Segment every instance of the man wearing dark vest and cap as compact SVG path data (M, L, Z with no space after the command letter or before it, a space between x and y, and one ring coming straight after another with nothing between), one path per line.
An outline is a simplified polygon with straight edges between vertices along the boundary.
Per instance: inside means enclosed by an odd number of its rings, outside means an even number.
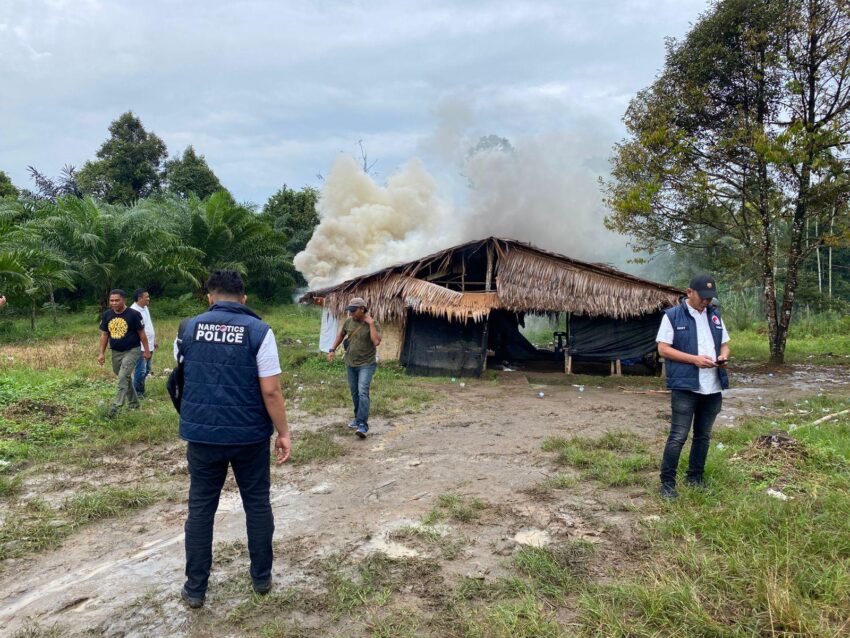
M685 483L693 487L704 487L704 469L713 424L722 406L722 390L728 389L728 376L724 369L730 354L728 333L717 309L711 302L717 293L715 280L706 274L693 277L680 304L666 311L657 336L658 352L666 361L667 388L671 390L672 421L670 431L663 455L660 475L661 483L660 493L664 498L677 499L676 476L681 451L688 437L692 424L694 431Z
M190 481L187 519L185 525L186 579L181 597L192 609L204 605L212 558L212 542L214 518L229 465L233 470L245 511L252 584L256 594L267 594L272 588L272 544L274 523L270 500L269 438L276 431L274 448L278 464L286 461L291 451L290 436L279 379L281 371L275 339L270 327L245 305L244 282L234 270L215 270L207 282L208 299L211 305L207 312L181 322L173 356L184 364L184 385L180 413L180 437L187 441L187 456Z

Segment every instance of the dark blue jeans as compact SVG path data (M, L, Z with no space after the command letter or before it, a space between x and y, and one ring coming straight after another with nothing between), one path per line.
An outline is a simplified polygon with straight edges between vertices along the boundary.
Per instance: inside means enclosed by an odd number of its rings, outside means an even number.
M152 367L152 363L153 353L150 360L145 360L143 356L138 361L134 370L133 380L133 384L138 396L144 396L145 392L145 378L151 373Z
M671 397L672 416L671 427L663 455L660 475L661 483L675 485L677 469L682 448L687 440L692 424L694 432L692 440L687 473L687 481L702 481L712 427L722 405L722 396L720 392L706 395L684 390L672 390Z
M213 525L221 491L227 475L228 465L232 466L245 512L252 583L263 585L271 578L273 555L272 545L274 522L270 501L270 443L266 442L242 446L226 446L188 443L187 456L190 481L188 515L185 525L186 574L185 590L191 597L205 597L212 560Z
M355 419L358 423L362 423L368 425L368 421L370 408L370 385L378 364L374 363L367 365L358 367L346 366L349 385L353 403Z

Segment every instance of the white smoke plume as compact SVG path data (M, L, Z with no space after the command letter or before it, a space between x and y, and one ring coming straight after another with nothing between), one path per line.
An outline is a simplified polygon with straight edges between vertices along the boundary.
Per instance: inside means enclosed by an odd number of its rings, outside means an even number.
M364 273L426 254L433 247L449 242L450 210L437 196L437 184L418 160L411 160L387 180L386 186L379 186L358 165L352 156L341 155L335 162L322 190L318 205L320 222L305 249L295 257L294 263L312 289L333 284Z
M463 239L493 235L529 242L539 247L582 260L594 262L622 261L625 254L626 240L605 228L603 221L605 213L597 178L605 171L610 146L589 134L554 133L523 137L514 142L512 149L487 149L472 153L465 163L464 172L469 182L468 202L463 219Z
M305 250L296 257L295 264L313 289L328 285L396 263L408 261L458 243L490 236L512 238L579 259L595 262L617 262L621 267L628 256L624 239L603 228L604 211L597 179L605 170L611 143L599 135L558 133L527 136L511 141L494 136L477 136L464 130L465 120L461 126L442 123L430 146L450 166L455 183L442 183L442 192L455 193L462 202L452 205L438 195L438 184L418 160L412 160L387 180L386 186L378 186L348 155L338 158L324 185L319 202L320 223Z

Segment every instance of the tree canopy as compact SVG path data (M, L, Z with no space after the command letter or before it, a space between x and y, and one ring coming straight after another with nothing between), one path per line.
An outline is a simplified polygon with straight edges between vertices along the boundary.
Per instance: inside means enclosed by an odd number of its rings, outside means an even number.
M77 180L84 193L108 203L131 204L160 190L162 165L167 153L166 145L156 134L147 132L139 118L129 111L112 122L109 128L110 137L105 141L97 152L98 160L86 162L77 175Z
M845 0L721 0L700 18L682 42L669 41L665 68L656 81L632 100L624 118L630 136L614 148L611 178L605 185L609 227L631 236L635 248L646 251L693 249L708 255L710 266L763 287L773 362L781 363L803 262L819 247L840 244L848 239L847 206L850 188L847 148L850 141L850 3Z
M11 180L4 171L0 171L0 198L7 197L18 197L19 191L13 184Z
M193 194L201 199L205 199L223 188L218 178L208 165L203 155L197 155L194 149L190 144L184 151L182 155L166 161L164 167L164 180L167 190L183 197L188 197Z

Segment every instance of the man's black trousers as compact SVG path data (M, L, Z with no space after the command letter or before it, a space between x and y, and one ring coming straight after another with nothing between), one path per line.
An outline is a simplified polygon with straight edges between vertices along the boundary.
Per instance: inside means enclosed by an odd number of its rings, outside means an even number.
M709 447L712 427L722 405L722 396L720 392L705 395L685 390L672 390L671 397L672 418L670 431L663 455L660 476L662 484L675 485L678 465L681 452L693 424L693 436L687 473L687 481L700 483L703 479L704 468Z
M222 446L188 442L187 456L190 481L188 515L185 525L186 575L185 593L193 597L204 597L207 587L212 559L213 525L221 491L227 475L228 466L232 466L235 479L240 491L246 519L251 578L255 585L264 585L270 581L273 556L272 544L274 523L270 502L270 450L267 442L242 446Z

